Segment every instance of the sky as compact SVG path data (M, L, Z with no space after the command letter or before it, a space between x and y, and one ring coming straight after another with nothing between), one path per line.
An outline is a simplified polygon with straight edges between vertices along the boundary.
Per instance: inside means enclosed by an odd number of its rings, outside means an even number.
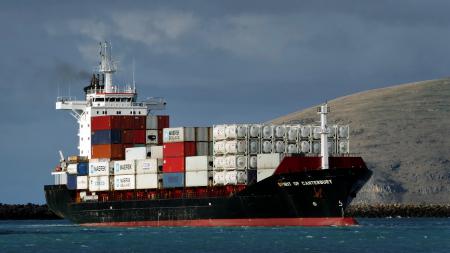
M342 96L366 90L410 82L448 77L450 72L450 1L401 1L352 1L348 0L280 1L217 1L213 0L197 1L34 1L0 1L0 91L3 96L0 100L1 121L0 126L0 203L45 203L43 185L53 183L50 173L59 161L58 149L68 155L77 153L77 123L68 112L54 110L57 96L74 96L83 100L82 88L87 85L98 63L99 41L109 40L112 45L113 57L118 61L119 69L114 78L115 84L124 85L132 83L133 61L135 62L135 79L140 98L153 97L164 97L168 104L165 114L171 115L171 126L206 126L223 123L251 123L262 122Z

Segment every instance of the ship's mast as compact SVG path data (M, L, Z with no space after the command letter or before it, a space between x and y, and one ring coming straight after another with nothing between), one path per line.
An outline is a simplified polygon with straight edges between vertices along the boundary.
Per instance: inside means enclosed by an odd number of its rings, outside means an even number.
M106 42L100 43L100 52L101 60L99 68L99 71L105 75L105 93L113 93L112 75L116 70L117 69L115 64L112 60L111 55L111 47L110 43Z
M320 114L321 118L321 132L320 130L321 136L321 159L322 169L329 169L329 163L328 144L328 140L327 119L327 115L329 111L329 108L326 102L325 104L318 108L318 113Z

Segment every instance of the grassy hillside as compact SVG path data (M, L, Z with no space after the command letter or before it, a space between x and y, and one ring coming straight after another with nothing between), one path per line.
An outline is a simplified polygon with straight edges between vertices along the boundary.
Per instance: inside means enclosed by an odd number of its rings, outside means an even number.
M350 124L351 130L350 151L363 157L367 164L374 172L372 179L368 182L357 197L354 203L436 203L450 203L450 79L441 79L400 85L391 87L367 91L335 99L328 102L332 110L328 121L334 123ZM309 123L317 121L316 106L311 108L284 116L272 121L274 123Z

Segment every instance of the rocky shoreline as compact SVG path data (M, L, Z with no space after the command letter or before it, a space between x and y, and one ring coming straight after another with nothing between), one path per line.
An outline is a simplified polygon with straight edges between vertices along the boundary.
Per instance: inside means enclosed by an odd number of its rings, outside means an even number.
M394 217L450 217L450 204L444 205L415 205L411 204L407 205L403 204L385 204L369 205L358 204L352 205L346 210L346 216L355 217L377 218ZM24 220L29 219L44 220L61 219L48 209L47 205L28 204L14 205L0 204L0 220Z
M371 205L358 204L354 205L350 205L346 211L346 216L361 217L373 218L396 217L450 217L450 204L407 204L381 204Z

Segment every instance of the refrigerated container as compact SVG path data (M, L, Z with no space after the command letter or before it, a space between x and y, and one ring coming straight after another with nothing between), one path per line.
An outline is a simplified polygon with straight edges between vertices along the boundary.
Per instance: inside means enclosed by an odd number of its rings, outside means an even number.
M88 176L77 176L77 190L87 190L88 188L89 183L88 178Z
M95 160L90 160L89 165L89 176L107 176L111 174L110 161L108 160L101 160L93 161Z
M167 143L163 144L163 156L164 158L169 157L178 157L195 156L196 154L196 142L175 142L171 143Z
M146 159L147 155L147 149L144 145L144 147L134 147L126 148L125 151L125 160L131 160Z
M137 174L136 177L136 189L154 189L158 188L159 175L155 173L152 173L148 174Z
M158 171L162 171L162 167L163 163L162 159L148 158L150 159L146 159L136 160L136 174L142 174L157 173Z
M185 183L185 174L183 173L163 173L163 187L166 188L171 188L184 187Z
M115 175L114 178L114 190L134 190L135 188L135 175Z
M135 160L123 160L119 161L114 161L114 175L126 175L135 174L136 172L136 167Z
M257 168L258 170L263 169L276 169L279 165L284 157L284 154L277 153L273 153L271 154L258 154L257 157Z
M109 191L110 189L110 177L108 176L89 176L89 191L93 192L100 191Z
M147 146L147 157L158 159L162 159L163 157L163 146Z
M194 142L195 140L195 128L193 127L178 127L176 128L164 128L163 131L163 143L188 142Z
M164 173L171 173L176 172L176 173L185 171L185 157L167 157L163 159L163 169L162 169Z

